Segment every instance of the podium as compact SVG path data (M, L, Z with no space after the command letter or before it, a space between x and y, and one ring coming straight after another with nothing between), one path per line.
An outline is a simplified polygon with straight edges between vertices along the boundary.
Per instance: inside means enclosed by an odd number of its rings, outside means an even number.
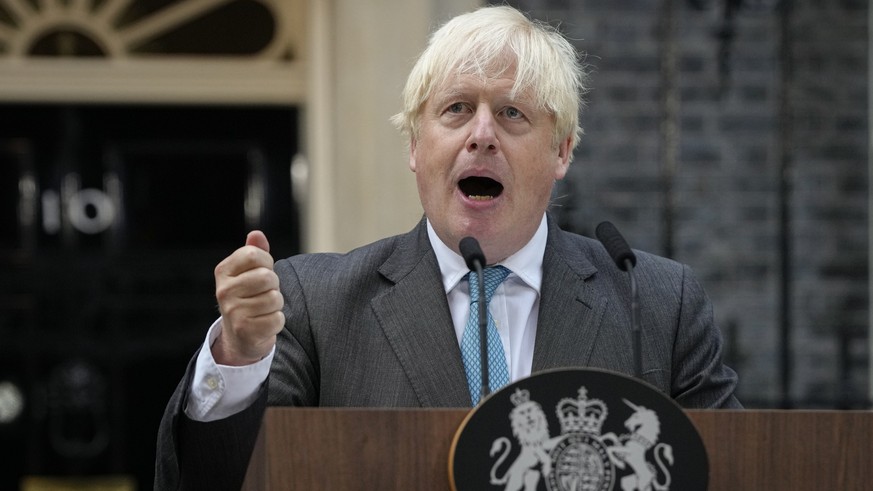
M456 431L468 413L465 409L267 408L249 466L243 490L394 490L449 490L448 465L449 450ZM823 490L869 490L873 484L873 411L687 410L687 414L697 428L707 450L710 464L709 490L784 490L788 491Z

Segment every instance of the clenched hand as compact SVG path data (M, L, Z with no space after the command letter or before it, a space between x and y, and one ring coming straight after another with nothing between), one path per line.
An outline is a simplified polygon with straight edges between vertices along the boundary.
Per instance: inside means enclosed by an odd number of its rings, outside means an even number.
M276 342L276 336L284 326L283 298L279 290L279 279L273 269L274 260L269 253L269 242L261 231L252 231L247 236L245 245L238 249L215 267L216 295L222 319L222 331L212 347L213 357L218 364L241 366L256 362L268 354Z

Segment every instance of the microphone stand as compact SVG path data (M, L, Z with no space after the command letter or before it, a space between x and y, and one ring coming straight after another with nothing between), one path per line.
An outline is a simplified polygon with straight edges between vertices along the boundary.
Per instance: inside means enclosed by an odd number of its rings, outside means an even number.
M487 315L485 303L486 301L484 281L484 271L480 261L475 261L476 273L479 279L478 286L478 304L479 302L478 315L480 349L481 382L480 397L480 401L490 394L489 365L487 343Z
M484 278L484 268L487 263L483 252L477 240L472 237L464 237L459 244L459 250L468 268L476 273L479 280L478 287L478 300L479 306L478 315L481 377L480 401L490 393L487 339L487 317ZM468 295L472 298L474 292L470 291Z
M631 318L632 340L634 359L634 368L635 374L638 379L642 379L642 350L641 339L640 316L639 294L637 284L634 273L634 267L633 262L629 259L624 259L624 265L629 277L631 294Z
M618 268L628 273L631 293L631 324L632 346L634 362L635 377L642 380L642 351L640 317L639 295L634 273L634 268L636 264L636 256L623 237L611 222L606 221L600 223L596 228L595 233Z

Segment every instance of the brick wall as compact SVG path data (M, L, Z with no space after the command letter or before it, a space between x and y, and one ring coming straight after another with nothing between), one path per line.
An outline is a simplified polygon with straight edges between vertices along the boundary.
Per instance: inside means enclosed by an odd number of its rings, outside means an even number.
M613 220L634 247L670 256L692 266L715 303L717 320L727 338L730 362L741 375L740 396L749 406L858 407L867 399L868 259L867 222L867 2L858 0L782 2L787 12L773 6L777 1L748 1L733 17L728 56L722 56L723 1L710 0L531 0L507 2L561 28L585 54L591 69L591 90L583 117L585 134L567 179L558 186L555 212L565 227L590 236L599 221ZM783 326L789 334L787 386L782 368ZM663 103L665 96L674 96L675 111ZM665 25L676 43L664 43ZM675 64L662 63L671 52Z

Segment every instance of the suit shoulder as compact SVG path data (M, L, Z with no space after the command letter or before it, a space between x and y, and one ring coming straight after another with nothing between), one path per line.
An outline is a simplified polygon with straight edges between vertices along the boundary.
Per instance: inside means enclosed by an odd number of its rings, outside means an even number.
M276 265L277 269L293 269L299 274L313 273L318 274L329 274L365 268L371 270L377 265L383 263L392 253L395 249L400 236L392 236L354 249L345 253L325 252L300 254L277 261Z
M618 270L617 266L601 242L593 238L556 228L555 233L555 249L570 263L576 265L589 263L596 270L607 271ZM649 252L637 249L632 249L637 261L635 270L646 270L674 275L682 275L686 269L685 265L672 259Z

